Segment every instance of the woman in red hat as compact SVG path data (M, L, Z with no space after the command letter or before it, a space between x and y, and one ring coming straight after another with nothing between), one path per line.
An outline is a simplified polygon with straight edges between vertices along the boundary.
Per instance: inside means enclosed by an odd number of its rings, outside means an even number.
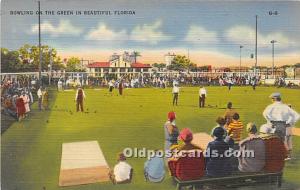
M181 129L178 139L184 143L179 143L180 145L172 147L175 154L169 159L168 164L171 175L176 177L181 180L192 180L201 178L205 173L205 163L204 159L203 150L199 147L192 144L193 136L193 135L192 131L188 128L184 128L182 131Z
M25 111L26 113L25 104L23 98L19 97L16 99L17 115L19 121L21 121L24 117L25 119Z
M168 119L166 123L164 124L165 138L165 151L171 150L170 149L170 147L173 145L177 144L177 139L179 135L179 131L177 127L175 122L176 116L175 111L174 113L173 111L168 113Z

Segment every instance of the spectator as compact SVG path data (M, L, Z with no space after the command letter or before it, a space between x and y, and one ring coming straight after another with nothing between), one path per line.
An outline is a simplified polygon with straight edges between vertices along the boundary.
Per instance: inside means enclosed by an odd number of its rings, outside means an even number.
M265 145L263 139L259 138L258 131L256 125L252 123L248 123L246 128L247 134L248 132L248 137L243 140L239 143L240 147L240 154L241 154L239 158L239 165L238 167L241 172L258 172L262 171L265 165ZM247 151L253 151L254 153L253 157L250 156L248 157L242 155Z
M176 177L181 180L192 180L201 178L204 174L205 164L203 152L200 147L196 146L191 143L193 139L193 135L191 130L187 128L184 128L180 133L179 137L178 138L184 143L173 147L173 154L174 152L173 157L169 160L168 164L170 171L171 175Z
M221 117L218 117L216 120L217 126L213 128L211 132L211 136L214 137L213 132L215 128L220 127L224 130L224 141L230 145L230 147L233 147L234 143L233 139L229 136L228 135L227 131L225 127L226 122L225 118Z
M6 113L11 116L15 118L17 118L16 109L14 106L13 102L13 98L9 95L5 96L7 97L3 97L3 100L0 102L3 102L4 105L3 106L5 113Z
M18 121L20 121L25 118L25 112L26 112L24 100L20 97L17 97L16 101L17 113Z
M159 182L163 181L165 175L164 160L163 158L159 156L157 151L156 150L155 156L150 158L150 159L145 162L144 167L144 173L146 181L155 182Z
M114 166L114 170L109 173L109 176L111 180L114 184L130 183L132 179L133 171L132 167L126 162L126 158L124 154L123 153L119 153L118 156L117 162L119 163Z
M266 107L263 113L264 118L268 121L267 122L273 124L271 125L275 128L275 132L284 142L286 135L286 127L287 127L294 124L300 119L300 115L294 110L292 109L281 101L281 94L277 92L271 94L270 97L272 100L272 104Z
M38 107L41 112L42 109L42 94L43 96L42 91L42 87L39 87L38 92L37 90L38 102Z
M238 119L240 118L238 113L235 113L232 118L232 122L226 127L227 129L228 135L233 139L235 144L238 144L241 139L241 134L243 129L243 125L241 121Z
M49 100L48 102L49 97L47 88L45 88L42 92L42 105L44 110L48 110L48 104Z
M209 143L206 150L206 160L205 158L206 164L206 172L207 176L212 177L217 177L229 175L231 174L231 168L230 157L225 157L225 152L228 152L230 148L228 144L224 140L224 129L220 127L218 127L214 129L213 134L215 136L215 140ZM216 153L218 154L213 154Z
M226 121L226 125L229 125L232 120L233 115L238 112L234 111L236 110L231 107L233 106L232 102L228 102L226 111L225 112L224 117Z
M287 147L288 153L287 161L288 160L292 158L292 152L293 146L292 142L293 128L295 124L293 123L292 123L286 127L286 132L285 143ZM292 108L291 104L287 105L291 108Z
M264 140L265 148L265 165L264 170L267 172L279 172L283 170L284 166L284 161L287 155L287 151L282 140L278 136L274 134L275 132L275 128L272 128L272 126L268 124L265 124L261 126L260 131L260 137Z
M168 119L166 123L164 124L165 138L165 151L168 151L172 145L176 145L177 144L177 140L179 133L179 131L176 125L175 119L176 121L176 116L175 112L169 112L168 115Z
M20 97L21 98L22 98L24 103L25 109L25 114L28 114L30 111L30 105L29 107L30 100L29 96L24 92L26 91L22 91L22 93Z

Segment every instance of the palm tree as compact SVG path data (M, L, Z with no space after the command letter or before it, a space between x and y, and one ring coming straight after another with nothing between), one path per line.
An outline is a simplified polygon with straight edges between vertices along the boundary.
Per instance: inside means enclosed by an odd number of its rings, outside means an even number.
M137 57L141 56L140 52L135 51L134 50L132 54L134 58L134 63L138 62L137 61Z

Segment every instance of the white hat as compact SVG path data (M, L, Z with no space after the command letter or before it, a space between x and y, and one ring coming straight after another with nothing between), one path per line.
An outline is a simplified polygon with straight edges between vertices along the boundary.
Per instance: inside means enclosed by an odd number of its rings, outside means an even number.
M273 134L275 132L275 128L272 128L272 125L267 123L268 124L263 124L260 128L260 133L269 134Z
M268 97L273 98L280 98L281 96L282 95L278 92L274 92L276 93L273 93Z

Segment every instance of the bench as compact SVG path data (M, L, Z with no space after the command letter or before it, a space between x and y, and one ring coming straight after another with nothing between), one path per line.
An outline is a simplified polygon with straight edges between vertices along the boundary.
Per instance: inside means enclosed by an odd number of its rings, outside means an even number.
M278 187L281 187L282 181L282 172L278 172L276 173L240 173L229 176L223 177L202 177L201 179L195 180L186 181L182 181L175 177L174 178L174 179L177 184L176 189L179 190L182 188L180 187L188 186L192 186L194 190L198 187L203 187L201 186L211 184L224 185L228 185L230 181L230 185L235 185L240 184L238 185L245 184L254 184L254 182L262 181L272 183L272 182L276 182Z

